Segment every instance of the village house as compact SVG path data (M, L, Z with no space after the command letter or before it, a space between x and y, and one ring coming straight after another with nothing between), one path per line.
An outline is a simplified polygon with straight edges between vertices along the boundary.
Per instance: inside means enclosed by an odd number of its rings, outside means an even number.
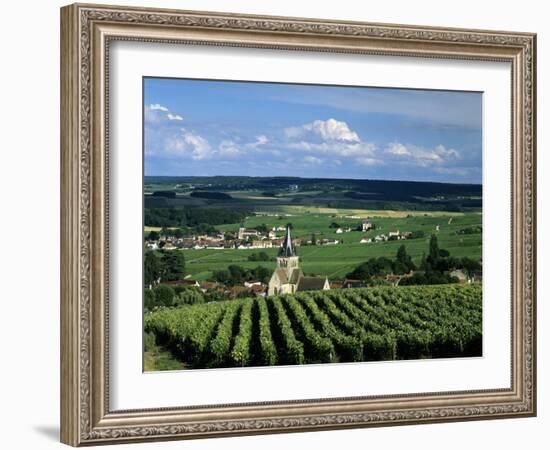
M225 247L223 243L212 243L208 245L207 244L206 249L215 250L221 250L225 249Z
M470 282L473 283L482 283L482 272L480 271L475 271L477 272L473 272L470 278Z
M252 243L252 248L271 248L274 246L273 245L272 241L268 240L254 240Z
M265 297L266 295L266 291L267 287L265 284L261 283L258 285L253 285L249 287L249 292L254 295L257 296Z
M219 287L218 283L214 282L207 281L203 281L199 283L201 291L202 289L203 293L206 293L207 291L211 291L216 289Z
M249 237L259 237L260 233L255 229L240 227L238 233L238 239L243 240L247 239Z
M279 251L277 259L277 267L273 273L268 285L268 295L292 294L299 291L316 290L326 290L330 289L328 278L306 277L299 266L299 258L296 254L294 242L291 236L290 227L287 227L287 231L285 239Z
M352 279L345 279L342 285L342 288L346 289L351 288L361 288L366 286L362 280Z
M397 286L399 283L402 277L398 275L386 275L386 276L385 280L393 286Z
M456 277L459 281L461 283L466 283L470 281L466 273L463 271L459 269L457 269L452 271L448 274L452 277Z
M326 238L319 241L318 242L322 245L336 245L340 243L340 242L341 241L333 239L335 240L327 239Z
M373 228L375 226L369 221L371 220L364 220L361 225L361 230L362 232L366 232Z
M400 235L400 234L399 230L390 230L388 233L388 238L390 238L394 237L398 239L399 239Z

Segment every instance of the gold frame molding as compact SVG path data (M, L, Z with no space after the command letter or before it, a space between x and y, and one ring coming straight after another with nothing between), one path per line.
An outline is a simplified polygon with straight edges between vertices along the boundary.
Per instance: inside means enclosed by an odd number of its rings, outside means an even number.
M359 427L532 416L536 415L536 312L535 308L536 246L535 173L536 34L526 33L442 28L189 11L76 4L61 8L61 441L74 446L158 440L321 430ZM430 58L508 61L512 68L512 186L512 299L512 383L509 389L294 401L149 410L110 411L108 392L108 257L108 71L109 45L113 40L129 40L293 50L412 56Z

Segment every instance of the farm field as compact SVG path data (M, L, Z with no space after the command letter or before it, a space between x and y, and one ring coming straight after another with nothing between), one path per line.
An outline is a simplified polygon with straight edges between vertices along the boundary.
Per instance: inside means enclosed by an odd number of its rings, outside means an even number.
M244 226L251 228L264 224L271 228L292 223L294 237L309 240L314 233L317 239L343 240L343 244L331 245L302 246L297 249L301 266L306 274L327 276L331 279L343 279L348 272L369 258L383 256L394 258L400 245L405 245L408 254L412 256L414 262L418 264L423 254L427 252L430 235L434 234L438 237L439 245L456 257L468 257L478 260L482 257L482 234L457 234L462 229L482 225L482 215L478 213L438 213L399 212L405 216L393 217L372 212L368 217L376 225L376 229L366 232L354 231L338 234L329 226L334 222L343 227L356 228L362 220L346 218L342 215L328 214L304 214L282 215L260 213L245 220ZM259 262L248 262L249 255L263 251L274 259L277 253L276 247L269 249L225 249L221 250L199 249L182 250L185 255L187 273L199 280L209 279L213 271L224 269L231 264L237 264L248 269L262 264L271 270L275 268L275 261ZM390 230L411 231L424 231L425 238L363 244L359 242L363 238L372 238L378 234L387 234ZM216 226L221 230L236 232L242 224L229 224Z
M386 287L321 291L276 297L223 301L177 308L166 308L145 314L144 321L146 336L154 336L156 345L169 349L174 358L190 368L238 367L306 364L313 363L394 360L466 356L481 356L482 316L482 293L480 285L455 285ZM145 370L163 370L148 363Z

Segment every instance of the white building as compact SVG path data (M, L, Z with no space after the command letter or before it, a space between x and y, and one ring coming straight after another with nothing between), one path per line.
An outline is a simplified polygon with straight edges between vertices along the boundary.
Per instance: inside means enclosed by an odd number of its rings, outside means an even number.
M244 240L245 239L251 236L255 237L259 237L259 232L255 229L240 227L238 233L238 239Z
M361 228L362 232L364 232L368 231L374 227L374 225L368 220L363 220Z

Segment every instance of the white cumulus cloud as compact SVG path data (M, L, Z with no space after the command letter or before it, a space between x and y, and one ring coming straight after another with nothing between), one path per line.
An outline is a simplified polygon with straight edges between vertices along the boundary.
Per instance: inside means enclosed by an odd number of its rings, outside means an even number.
M191 151L190 155L192 159L196 160L200 160L207 159L212 155L212 151L210 145L207 140L198 135L192 133L184 130L182 130L185 143L189 145Z
M319 153L329 155L336 155L344 157L349 156L369 156L373 155L376 149L375 145L371 143L361 143L329 142L315 143L303 141L288 144L288 148L310 152Z
M319 136L322 140L329 141L333 140L336 141L359 142L360 141L359 137L355 131L351 130L346 122L336 120L336 119L331 118L327 120L316 120L313 122L297 127L290 127L285 129L285 135L290 138L299 137L310 133Z
M170 121L182 121L184 117L171 111L165 106L158 103L153 103L145 106L144 112L145 118L145 123L158 125L163 122Z
M451 148L447 148L443 145L438 145L434 148L425 148L412 145L406 145L398 142L394 142L387 145L384 151L387 154L399 158L402 162L406 162L420 166L425 167L432 165L438 165L455 160L460 159L460 153L456 150Z
M259 135L258 137L257 135L255 142L252 142L245 145L249 148L253 148L254 149L260 146L267 144L269 141L269 139L264 135Z
M158 104L150 104L149 107L150 110L157 110L165 112L167 112L169 111L168 108L157 103Z
M394 155L410 155L410 152L405 145L402 144L397 142L392 142L394 143L390 143L386 149L386 153L387 152Z

